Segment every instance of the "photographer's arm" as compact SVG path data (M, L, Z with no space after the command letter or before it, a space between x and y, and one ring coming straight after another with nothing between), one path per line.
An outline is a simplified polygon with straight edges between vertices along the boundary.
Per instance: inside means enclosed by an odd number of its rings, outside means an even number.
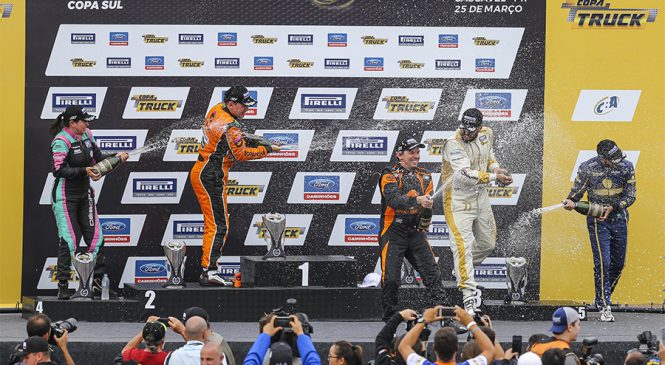
M439 310L443 306L437 306L425 310L423 314L423 322L416 323L406 334L400 343L398 350L404 360L405 359L409 365L408 359L410 355L415 353L412 347L414 346L419 339L420 334L426 326L428 324L437 320L443 319L443 317L437 316ZM420 356L416 354L420 358Z
M305 334L300 321L297 316L291 314L290 318L293 331L297 336L297 345L298 349L301 359L303 365L321 365L321 360L319 355L314 346L310 337Z
M125 351L127 351L135 348L139 348L140 345L143 340L142 334L142 330L140 330L138 334L131 339L125 346L120 353L124 355ZM158 320L159 316L150 316L147 321L148 322L154 321Z
M68 332L66 329L61 337L54 336L57 346L61 349L65 362L66 365L75 365L75 363L68 350L67 346Z
M247 354L243 362L243 365L262 365L266 353L270 346L271 337L284 328L280 327L274 327L274 321L275 317L273 316L269 322L263 327L263 332L258 335L257 339Z
M389 320L377 335L375 341L375 348L377 354L385 349L391 350L391 343L398 326L402 322L403 318L400 311L400 313L395 313Z
M489 339L485 333L481 330L479 328L471 316L463 309L458 306L455 306L455 312L457 320L464 325L469 329L469 331L477 342L482 352L481 355L485 357L488 364L492 363L494 359L494 354L495 350L494 346Z

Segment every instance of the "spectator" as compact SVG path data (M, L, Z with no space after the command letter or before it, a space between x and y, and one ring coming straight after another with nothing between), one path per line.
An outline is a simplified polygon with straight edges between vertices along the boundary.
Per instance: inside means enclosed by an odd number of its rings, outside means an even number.
M563 350L559 348L550 348L542 354L541 358L542 362L542 365L565 365L565 354Z
M626 357L624 361L624 365L645 365L647 364L646 357L640 352L636 350L633 350L628 352Z
M577 339L578 334L580 330L580 321L578 313L573 308L567 307L559 307L553 314L552 320L553 324L550 330L553 334L553 336L542 339L531 346L531 351L542 357L545 352L550 349L570 349L570 344Z
M517 363L517 365L542 365L542 362L540 357L536 354L532 352L527 352L519 356Z
M494 347L494 363L499 363L503 360L509 360L518 355L511 352L504 352L504 351L499 342L496 341L496 333L493 329L491 319L488 315L484 315L480 317L481 322L480 329L488 338ZM474 357L480 354L479 352L477 355L473 356Z
M164 365L200 365L200 355L201 349L206 341L210 331L205 320L198 316L194 316L189 318L185 324L185 336L186 343L185 345L170 353L165 360Z
M68 334L67 330L61 337L53 336L51 327L52 321L46 314L39 313L30 317L27 322L26 328L28 337L38 336L48 341L52 338L52 342L56 344L49 344L52 359L59 364L71 365L75 365L75 363L67 349Z
M284 328L275 326L275 315L268 317L263 317L262 320L268 319L264 326L260 327L261 332L258 336L255 342L247 354L242 365L262 365L268 349L270 348L271 352L269 364L274 365L289 365L293 362L292 351L289 345L283 342L277 342L271 346L271 338L275 335ZM321 361L319 356L315 349L310 337L304 333L301 322L296 315L290 315L290 322L292 329L297 338L296 342L301 359L303 365L320 365Z
M530 352L533 345L549 337L548 335L544 334L534 334L529 337L526 352Z
M223 364L228 365L236 365L235 358L231 349L227 342L223 337L223 336L211 330L211 328L208 314L206 310L200 307L191 307L186 309L183 313L183 322L185 322L190 318L194 316L199 316L205 320L210 331L208 338L208 341L215 342L219 344L219 351L224 354L223 360Z
M353 345L347 341L338 341L332 345L329 350L328 361L329 365L363 365L363 351L361 346L357 345Z
M52 362L51 363L49 344L45 339L39 336L32 336L23 341L17 350L16 357L20 359L22 365L51 364L57 364Z
M220 351L220 347L218 343L213 341L210 341L204 345L201 351L200 355L201 365L222 365L224 360L224 353Z
M417 319L417 313L413 310L409 309L405 309L393 315L377 335L375 341L375 365L390 365L405 364L404 358L403 360L397 351L398 341L395 341L395 335L398 325L403 321L408 321ZM422 341L417 341L414 348L414 352L421 354L423 353Z
M434 365L433 363L421 356L415 353L411 347L417 340L420 334L427 325L432 322L443 319L443 317L438 317L438 310L443 307L437 305L437 307L426 309L422 318L418 319L417 323L405 336L399 346L399 351L402 357L407 359L407 365ZM457 306L455 308L456 319L462 323L475 337L475 339L482 350L482 354L462 364L470 363L484 365L491 363L494 358L494 349L488 337L478 327L468 312ZM454 362L458 349L458 340L456 331L451 327L443 327L436 332L434 342L434 349L436 356L438 362Z
M135 361L140 364L145 365L160 365L164 363L165 359L169 353L163 350L166 334L167 326L161 322L157 321L160 317L151 316L143 329L126 344L122 351L122 358L123 362L131 361ZM169 321L170 327L174 329L177 328L176 323ZM138 348L141 342L145 342L146 348L142 349ZM176 321L178 319L172 318Z
M468 340L464 345L462 351L462 359L466 361L476 357L483 353L482 352L482 351L475 340Z

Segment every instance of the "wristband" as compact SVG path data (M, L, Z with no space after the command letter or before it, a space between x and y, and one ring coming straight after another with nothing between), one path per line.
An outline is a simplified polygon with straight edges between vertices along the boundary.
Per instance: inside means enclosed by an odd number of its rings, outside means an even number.
M473 329L469 331L472 333L472 334L476 332L477 331L479 331L479 329L477 326Z
M476 321L472 321L466 325L467 330L470 330L473 325L477 325L476 326L478 325L474 322Z

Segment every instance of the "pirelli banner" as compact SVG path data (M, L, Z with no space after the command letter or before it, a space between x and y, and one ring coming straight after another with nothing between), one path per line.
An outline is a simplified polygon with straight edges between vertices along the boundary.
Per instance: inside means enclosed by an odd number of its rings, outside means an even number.
M281 151L261 160L235 164L229 178L230 233L221 261L222 273L230 276L239 266L239 256L265 253L261 215L270 211L287 214L286 244L290 255L344 254L359 258L359 266L353 274L358 280L375 269L378 256L379 197L377 187L380 171L394 161L394 149L400 139L411 136L426 142L421 164L432 172L439 188L442 141L454 133L463 110L471 106L480 109L496 135L495 152L501 163L512 172L515 182L511 187L489 187L498 227L498 246L489 259L477 268L477 277L488 288L505 288L505 256L526 256L529 261L529 296L539 297L540 219L519 230L514 227L522 215L541 206L542 180L545 8L539 1L501 2L420 1L415 8L396 0L375 3L350 0L254 1L247 7L223 1L199 3L166 0L149 6L139 1L84 1L44 0L27 3L25 211L22 294L34 294L57 287L53 276L58 237L49 198L52 184L48 126L67 105L80 105L100 117L90 125L100 148L107 153L144 148L116 171L94 184L112 285L165 281L167 272L162 243L178 239L188 243L187 279L194 281L198 273L203 219L188 177L202 139L202 118L231 85L245 84L258 102L242 123L245 131L261 135L283 146ZM441 201L437 201L429 237L446 280L452 280L452 256Z
M554 204L566 197L581 163L595 156L597 143L604 139L614 140L635 167L637 199L629 209L628 236L624 269L612 296L613 303L634 304L664 303L665 281L663 273L665 251L665 217L663 208L665 201L662 178L665 161L665 113L663 106L665 99L665 32L664 5L662 1L601 0L547 1L547 41L543 197L543 205ZM594 297L593 255L585 218L574 213L557 211L542 216L542 253L541 298L545 300L560 299L590 302ZM636 49L648 49L648 57L618 56ZM614 270L612 266L600 270ZM610 184L606 188L619 188ZM612 256L622 253L613 251Z

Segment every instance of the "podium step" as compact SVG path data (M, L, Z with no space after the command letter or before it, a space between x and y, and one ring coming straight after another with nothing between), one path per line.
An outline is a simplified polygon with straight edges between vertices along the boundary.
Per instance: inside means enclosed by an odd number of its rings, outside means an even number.
M23 297L22 298L22 317L26 319L36 313L44 313L54 320L70 318L75 318L80 321L103 322L134 322L139 319L138 315L140 310L140 305L138 299L128 298L111 299L106 301L98 300L59 300L54 296Z

